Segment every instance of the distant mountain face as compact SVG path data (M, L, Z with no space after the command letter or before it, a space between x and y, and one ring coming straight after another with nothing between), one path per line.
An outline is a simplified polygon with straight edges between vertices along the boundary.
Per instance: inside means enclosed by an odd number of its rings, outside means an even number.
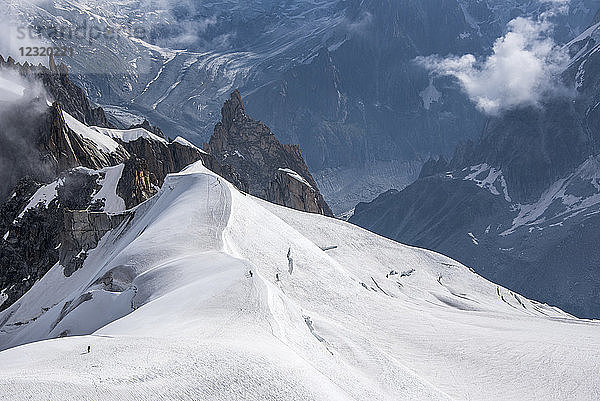
M14 4L15 19L32 21L41 26L78 26L86 20L114 28L120 34L99 36L87 41L78 39L57 41L75 47L76 57L64 59L90 97L128 126L144 115L171 136L182 135L198 144L208 139L223 102L235 87L240 88L250 114L264 121L283 143L299 143L307 163L335 212L347 210L359 201L371 199L391 187L401 188L416 179L421 164L432 154L450 154L461 140L477 137L485 120L448 79L430 80L426 72L412 61L417 55L485 53L503 30L507 21L519 15L537 15L546 5L538 1L401 0L397 1L320 0L316 1L251 1L243 3L223 0L210 2L158 2L154 1L94 2L43 2ZM560 40L572 37L591 21L590 11L600 6L598 0L573 0L568 15L559 17L557 35ZM131 38L135 32L141 39Z
M579 316L600 317L600 255L597 244L600 239L600 135L598 100L598 84L600 79L598 29L600 25L596 24L568 44L573 59L563 75L564 82L578 94L573 98L552 98L538 108L529 107L512 110L489 120L480 140L460 146L451 161L435 160L426 163L418 180L403 191L388 192L370 203L358 205L350 221L394 239L445 253L468 265L477 266L478 272L488 278L516 289L529 296L558 306Z

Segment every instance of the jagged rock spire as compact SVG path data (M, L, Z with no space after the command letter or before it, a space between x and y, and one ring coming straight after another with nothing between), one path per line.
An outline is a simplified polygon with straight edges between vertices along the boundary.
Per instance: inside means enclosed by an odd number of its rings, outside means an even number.
M222 107L222 121L217 124L209 143L205 145L205 150L217 158L219 162L237 172L248 185L249 193L269 201L300 210L330 215L332 214L330 209L317 189L317 185L308 168L297 145L284 145L279 142L268 126L247 116L240 92L236 89ZM302 179L294 181L289 177L298 175ZM291 176L281 171L290 171Z
M221 111L222 117L222 123L226 130L229 130L236 121L241 122L246 116L245 111L245 107L240 93L237 89L230 94L230 99L226 101Z

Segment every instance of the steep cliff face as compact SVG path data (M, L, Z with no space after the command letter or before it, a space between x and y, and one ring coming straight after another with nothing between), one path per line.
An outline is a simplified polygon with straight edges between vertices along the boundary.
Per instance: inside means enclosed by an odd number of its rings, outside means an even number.
M131 208L145 201L155 194L160 184L160 180L156 173L150 170L146 160L137 157L133 157L125 161L122 176L116 189L117 193L124 201L127 208Z
M73 273L82 267L87 255L88 251L96 248L102 237L111 230L119 226L126 218L132 215L127 212L119 214L109 214L101 212L95 212L87 210L69 210L64 212L64 224L60 237L61 241L59 255L59 263L63 268L63 272L66 277L70 277Z
M294 171L289 169L278 169L274 178L270 183L266 195L266 199L277 204L312 213L328 215L330 212L326 209L326 205L315 189L303 178Z
M38 189L40 184L30 179L22 179L15 188L12 196L0 206L0 227L2 234L0 245L0 309L4 309L13 303L29 289L35 281L40 279L54 262L57 257L56 245L54 239L58 236L58 232L55 228L59 220L53 213L47 214L39 214L32 212L20 223L15 221L23 207Z
M0 303L0 310L8 307L18 299L58 261L62 245L61 239L65 232L64 220L65 212L70 209L84 209L98 206L93 196L101 189L102 173L84 169L78 169L66 172L49 184L43 185L27 178L20 181L10 199L2 205L1 221L0 226L3 236L0 242L0 290L4 296Z
M222 165L231 167L248 185L248 192L263 199L301 210L319 213L331 216L331 211L318 191L316 183L303 159L299 146L281 144L269 128L264 123L254 120L247 115L240 93L236 89L222 108L222 120L215 127L214 132L208 144L205 144L205 150L216 158ZM291 181L280 173L280 169L288 169L300 177L301 181ZM289 183L293 184L293 188L285 187ZM300 190L299 185L305 187ZM311 194L306 196L300 194Z
M109 152L101 149L91 140L77 133L65 122L65 115L59 102L54 102L43 118L38 141L40 151L45 158L51 161L55 175L64 170L78 166L97 169L117 164L122 162L129 157L128 152L121 146Z
M120 163L130 156L122 146L116 145L109 149L98 145L93 139L75 131L82 122L72 115L80 115L81 121L85 118L102 124L102 119L92 117L104 113L91 108L87 100L81 101L82 91L70 82L67 75L56 71L51 71L41 66L22 65L16 64L10 59L6 63L0 56L0 70L29 87L23 88L23 94L10 101L0 103L0 200L4 200L17 181L26 176L41 182L49 182L64 170L78 166L96 169ZM60 100L49 103L54 98L53 92L60 98L69 98L66 109ZM70 125L66 119L76 123Z

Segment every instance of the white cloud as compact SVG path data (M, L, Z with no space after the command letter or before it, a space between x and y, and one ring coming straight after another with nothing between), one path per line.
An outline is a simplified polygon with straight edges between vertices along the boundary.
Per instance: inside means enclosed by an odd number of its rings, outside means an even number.
M203 18L192 20L180 21L179 26L181 33L173 38L169 38L168 41L171 46L178 47L192 45L201 41L201 35L205 33L208 28L217 24L217 20L215 16L208 18Z
M452 76L456 78L465 92L480 109L489 114L496 114L504 110L513 108L520 105L538 105L544 96L565 90L558 81L558 76L568 64L568 56L565 50L556 44L551 37L553 26L548 18L564 11L568 4L568 0L549 0L550 8L537 19L519 17L509 22L507 33L502 37L497 39L493 45L492 54L480 61L470 53L461 57L452 56L443 58L438 56L421 57L416 60L437 76Z
M34 104L41 104L45 106L50 97L46 92L41 82L35 79L22 76L16 69L10 68L0 68L0 112L3 112L7 107L11 107L16 104L21 105L27 105L32 108Z
M373 16L370 12L364 11L366 12L361 13L357 20L350 20L346 18L343 24L350 33L359 34L363 33L373 22Z

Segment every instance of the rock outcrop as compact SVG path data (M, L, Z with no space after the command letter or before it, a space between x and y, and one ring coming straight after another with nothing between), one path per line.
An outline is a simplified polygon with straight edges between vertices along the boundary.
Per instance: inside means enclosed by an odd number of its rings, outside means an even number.
M121 163L130 156L125 149L121 147L111 153L107 153L99 150L93 142L76 134L66 123L62 111L62 107L59 102L54 102L49 108L42 118L40 130L38 134L38 144L39 150L45 159L50 161L55 176L60 172L70 168L81 166L93 169L96 169Z
M290 170L280 169L276 172L275 178L271 181L267 190L266 197L271 202L307 212L327 215L331 211L326 211L317 191L301 177L296 173Z
M236 89L222 108L222 120L215 127L213 135L205 146L206 151L217 158L221 165L230 167L248 184L248 192L253 195L272 202L300 210L332 216L332 212L317 189L317 185L303 159L298 145L285 145L280 143L272 132L264 123L254 120L247 115L240 93ZM301 180L291 180L282 175L280 169L288 169L300 176Z
M88 251L95 248L106 233L120 225L128 216L128 213L116 214L109 214L101 212L94 212L85 210L79 211L73 211L69 210L64 212L64 225L60 237L59 263L64 269L63 271L66 277L70 277L73 273L82 267L87 255Z
M37 213L33 211L17 224L13 223L16 219L23 207L38 188L40 184L29 178L23 178L15 188L12 196L0 206L0 229L2 238L0 238L0 306L0 311L9 306L19 298L32 286L34 282L42 277L48 269L48 265L52 266L57 258L57 251L53 249L56 245L54 240L58 235L58 217L53 213Z
M124 170L117 189L117 194L125 200L127 208L133 207L153 196L160 187L168 174L178 172L187 166L201 159L204 166L223 177L243 191L247 192L247 183L229 166L223 166L211 155L190 144L185 144L175 141L169 143L142 138L133 141L121 143L132 156L124 162Z

